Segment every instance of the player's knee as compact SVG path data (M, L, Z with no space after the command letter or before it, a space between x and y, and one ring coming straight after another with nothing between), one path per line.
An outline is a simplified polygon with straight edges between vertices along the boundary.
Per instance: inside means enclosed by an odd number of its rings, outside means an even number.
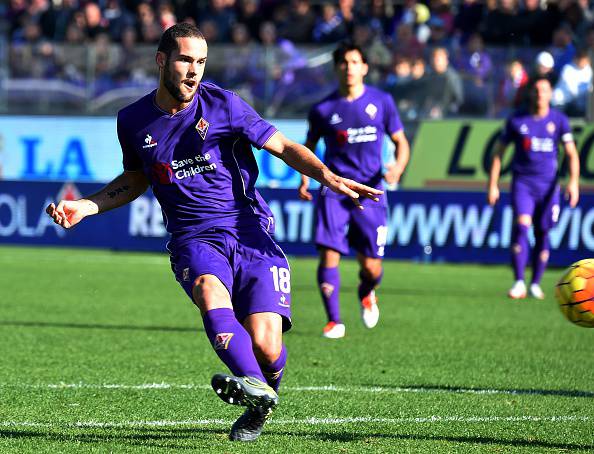
M523 226L530 227L532 224L532 217L529 215L519 215L516 221L518 224Z
M203 275L198 277L194 282L192 293L194 302L201 312L203 312L220 307L227 307L223 303L227 301L229 297L221 290L220 285L215 280Z
M522 251L522 247L520 244L516 243L515 242L512 246L512 252L515 254L520 254Z
M366 263L362 265L361 270L362 275L367 279L371 280L375 280L379 279L382 274L382 267L381 262L378 263L372 262L370 263Z
M549 250L543 250L542 252L541 250L539 257L540 261L544 263L548 262L550 254Z
M269 334L265 333L265 334L253 337L253 350L256 357L259 362L271 364L280 356L282 349L282 339L276 339L275 334Z

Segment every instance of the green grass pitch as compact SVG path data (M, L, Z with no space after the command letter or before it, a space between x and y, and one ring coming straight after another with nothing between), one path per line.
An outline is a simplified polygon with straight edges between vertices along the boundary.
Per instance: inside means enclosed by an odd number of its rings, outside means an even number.
M279 407L257 443L242 446L227 441L228 430L242 410L222 403L208 386L212 373L226 371L208 344L198 313L173 278L165 255L82 250L0 247L0 453L139 452L303 453L410 452L549 452L594 451L594 331L574 326L563 318L554 300L552 288L561 270L549 270L545 276L546 301L510 301L504 296L512 278L508 268L459 265L430 265L387 261L383 284L379 292L381 315L378 327L368 331L360 323L356 298L356 264L348 259L342 263L342 307L348 335L340 341L320 337L325 319L315 283L315 259L291 259L294 329L285 336L289 357Z

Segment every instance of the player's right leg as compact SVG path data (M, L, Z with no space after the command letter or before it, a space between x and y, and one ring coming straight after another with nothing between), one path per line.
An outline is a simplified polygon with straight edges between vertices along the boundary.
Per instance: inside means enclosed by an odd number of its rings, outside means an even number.
M273 389L269 387L254 354L250 335L236 317L231 300L231 294L233 287L233 272L229 263L225 232L204 232L196 237L183 241L170 241L170 247L172 267L177 279L202 314L205 331L213 348L219 357L226 365L233 375L214 375L212 384L219 397L228 403L249 406L255 406L267 401L275 401L279 399Z
M323 336L329 338L340 338L345 336L345 328L340 316L340 282L339 265L341 254L348 253L347 233L351 201L336 196L327 192L322 192L319 197L316 206L316 215L315 242L320 252L320 259L317 271L317 283L327 315L328 321L323 330Z
M526 297L527 291L524 280L525 270L529 257L529 243L528 236L529 230L532 224L532 216L536 205L528 185L518 181L514 181L512 185L512 204L514 212L514 224L512 229L511 248L511 258L514 275L514 283L508 292L508 296L513 299L522 299Z

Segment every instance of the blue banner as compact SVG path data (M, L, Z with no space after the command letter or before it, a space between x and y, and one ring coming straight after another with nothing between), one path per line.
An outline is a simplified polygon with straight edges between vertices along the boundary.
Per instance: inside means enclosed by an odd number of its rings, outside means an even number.
M397 191L388 193L389 212L386 257L424 261L470 262L483 263L508 263L511 235L512 213L507 194L503 194L501 203L493 209L485 203L485 194L479 192ZM93 183L16 182L0 181L0 243L11 244L77 246L131 250L164 251L167 238L159 204L149 191L127 206L84 220L79 226L67 231L55 225L45 213L45 207L51 202L62 198L71 199L97 191L102 185ZM282 189L262 189L261 193L272 209L276 220L275 237L288 255L307 255L316 254L313 243L314 205L298 199L296 190ZM583 258L594 256L594 194L583 194L577 208L562 207L558 223L551 233L551 263L563 266Z

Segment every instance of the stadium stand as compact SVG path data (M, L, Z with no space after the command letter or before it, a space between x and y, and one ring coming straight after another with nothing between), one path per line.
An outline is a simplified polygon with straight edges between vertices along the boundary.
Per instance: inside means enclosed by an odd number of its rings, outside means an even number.
M538 53L545 51L551 56L553 81L559 80L554 103L573 116L582 117L588 115L592 72L589 55L594 47L593 6L586 0L541 1L537 0L442 0L366 1L342 0L337 2L257 0L160 1L156 0L9 0L0 4L0 113L10 113L38 113L57 113L111 114L155 85L155 72L151 64L155 43L163 30L181 20L198 24L210 44L208 79L237 91L267 116L302 117L312 103L332 90L330 53L336 42L349 36L367 50L372 68L367 82L391 91L408 120L462 116L502 117L523 98L516 93L527 76L539 69ZM579 89L565 79L580 76ZM408 67L417 69L416 76L401 74ZM585 56L576 70L576 54Z

